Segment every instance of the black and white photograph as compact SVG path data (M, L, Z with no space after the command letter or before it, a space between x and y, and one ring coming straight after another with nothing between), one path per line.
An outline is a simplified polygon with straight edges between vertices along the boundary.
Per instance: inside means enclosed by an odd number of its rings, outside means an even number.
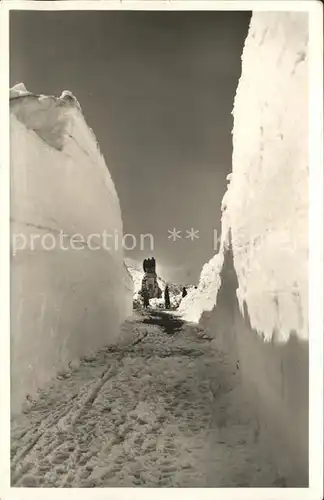
M8 402L6 438L10 455L3 500L26 489L53 488L118 488L110 498L149 498L149 489L180 488L192 498L211 498L227 488L235 499L242 489L259 490L255 498L286 498L321 499L323 494L322 361L322 192L321 137L322 117L322 48L314 30L324 22L321 2L209 2L211 8L199 8L199 2L134 2L82 2L4 1L1 14L7 19L8 81L1 81L8 121L1 145L1 203L9 202L0 223L8 227L8 245L1 248L1 264L9 267L0 286L9 285L2 298L3 348L9 358L1 368Z

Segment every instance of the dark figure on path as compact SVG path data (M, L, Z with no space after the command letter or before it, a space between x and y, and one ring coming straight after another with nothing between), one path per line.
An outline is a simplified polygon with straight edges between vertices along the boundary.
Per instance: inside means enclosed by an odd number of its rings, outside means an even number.
M170 300L169 289L168 284L165 288L164 294L165 308L165 309L169 309L170 307Z
M143 304L144 308L147 308L149 305L149 293L147 289L145 287L142 293L143 300Z
M187 295L187 291L185 287L183 287L182 294L182 298L183 298Z

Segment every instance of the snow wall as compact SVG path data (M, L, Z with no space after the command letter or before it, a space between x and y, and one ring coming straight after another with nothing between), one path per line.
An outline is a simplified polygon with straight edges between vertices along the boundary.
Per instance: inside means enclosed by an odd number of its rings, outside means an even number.
M302 13L253 12L242 56L242 72L234 102L233 161L228 188L223 200L222 237L220 251L204 268L198 288L181 304L182 314L187 320L200 321L214 339L211 343L229 353L241 376L243 394L255 409L255 435L272 454L280 475L284 477L288 486L308 486L308 230L308 16Z
M60 98L37 96L27 93L22 85L12 88L10 101L11 119L11 300L11 395L12 413L19 412L27 394L34 398L38 389L46 386L52 377L78 364L80 357L90 354L117 337L120 324L132 311L133 281L123 261L121 211L115 187L93 134L86 124L78 102L69 92L64 92ZM104 233L114 235L114 240L101 237Z

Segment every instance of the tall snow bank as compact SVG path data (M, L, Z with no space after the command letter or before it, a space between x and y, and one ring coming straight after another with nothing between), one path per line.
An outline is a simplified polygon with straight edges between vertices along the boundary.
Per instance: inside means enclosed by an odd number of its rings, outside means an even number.
M275 332L279 340L287 341L291 331L295 331L301 339L308 339L308 103L307 55L308 35L308 16L303 13L273 13L255 12L252 18L242 57L242 73L237 89L234 106L233 151L233 172L228 176L229 184L222 203L222 238L220 250L203 268L198 289L192 292L182 303L181 309L186 319L198 320L203 311L210 311L215 304L220 282L219 274L222 266L230 232L231 236L235 269L238 277L237 295L242 313L244 301L247 305L251 324L266 340L270 340Z
M266 339L270 339L274 331L278 331L278 338L286 342L292 330L305 340L308 336L308 98L308 68L307 59L308 37L308 15L303 13L268 13L258 12L253 15L242 58L242 73L235 98L233 140L233 174L226 198L227 211L232 234L234 262L239 282L238 295L241 306L246 302L252 327L263 333Z
M219 252L212 257L203 267L200 276L197 288L191 289L186 297L182 301L179 307L179 312L184 320L192 322L199 322L202 314L211 311L215 307L218 291L221 285L221 281L220 274L223 267L224 259L224 254L229 247L230 225L228 215L225 210L227 193L223 197L222 206L223 213L222 222L222 228ZM228 174L227 179L229 182L232 174Z
M178 311L180 313L184 320L191 322L198 322L201 316L204 311L210 311L214 307L217 293L220 286L220 273L223 262L223 251L211 258L209 262L204 265L201 274L198 286L190 290L188 294L181 302Z
M273 455L279 473L289 486L306 486L308 482L308 227L308 15L300 12L253 12L242 56L242 72L234 102L233 155L233 171L229 179L230 183L223 199L222 242L220 253L207 264L202 273L199 286L188 307L215 338L213 343L230 353L234 366L240 371L243 391L248 397L256 413L255 433ZM214 263L219 260L221 264L216 273ZM202 282L210 283L203 289Z
M133 282L123 262L121 213L116 190L93 133L87 126L78 103L71 93L65 91L60 98L37 96L27 92L22 84L11 90L11 221L12 243L11 292L11 383L12 411L19 411L26 394L32 396L54 376L85 355L114 340L118 334L120 324L132 311Z
M235 98L233 140L233 172L226 198L226 215L231 229L234 266L238 281L237 295L241 311L245 314L245 329L239 316L235 313L235 325L230 335L236 350L243 382L257 413L260 437L273 453L280 473L290 486L306 486L308 482L308 386L309 374L308 345L308 82L308 14L296 12L259 12L253 14L242 57L242 73Z

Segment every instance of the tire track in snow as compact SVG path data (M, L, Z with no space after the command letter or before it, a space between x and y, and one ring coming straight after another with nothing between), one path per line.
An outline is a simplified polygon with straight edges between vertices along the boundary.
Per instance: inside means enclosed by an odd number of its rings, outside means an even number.
M22 424L28 427L32 421L33 432L37 431L38 412L45 431L41 434L26 434L22 439L24 446L13 462L12 486L75 487L180 487L235 486L239 483L251 485L271 482L275 476L266 463L263 471L257 470L257 451L248 435L249 425L233 410L231 400L233 382L222 355L215 356L211 351L209 341L199 336L199 329L189 326L168 336L159 328L148 327L138 333L133 322L130 326L138 336L126 345L119 344L102 349L95 358L87 358L80 367L70 378L61 381L44 400L24 417ZM60 409L54 415L46 415L57 403ZM16 436L14 445L21 444L21 440ZM66 397L77 392L73 401Z
M117 354L117 360L113 362L113 365L109 367L101 373L99 381L94 383L89 392L85 392L85 395L80 397L79 393L62 402L62 411L53 415L51 412L41 423L36 425L30 430L25 430L17 437L13 436L13 440L17 439L19 441L23 438L27 442L18 453L12 453L11 460L11 484L16 484L32 466L30 462L24 463L23 461L39 442L42 439L46 439L47 435L51 436L55 435L57 431L61 433L66 433L73 428L73 427L87 409L87 407L93 404L100 390L110 377L114 376L118 369L118 364L129 348L138 344L148 335L145 331L128 346L122 348ZM48 449L48 454L53 452L59 446L54 440L54 445ZM92 361L96 362L96 358L87 358L86 355L83 359L83 364ZM103 350L108 353L116 352L118 350L112 347ZM31 406L30 411L35 411ZM80 368L83 366L81 362Z

